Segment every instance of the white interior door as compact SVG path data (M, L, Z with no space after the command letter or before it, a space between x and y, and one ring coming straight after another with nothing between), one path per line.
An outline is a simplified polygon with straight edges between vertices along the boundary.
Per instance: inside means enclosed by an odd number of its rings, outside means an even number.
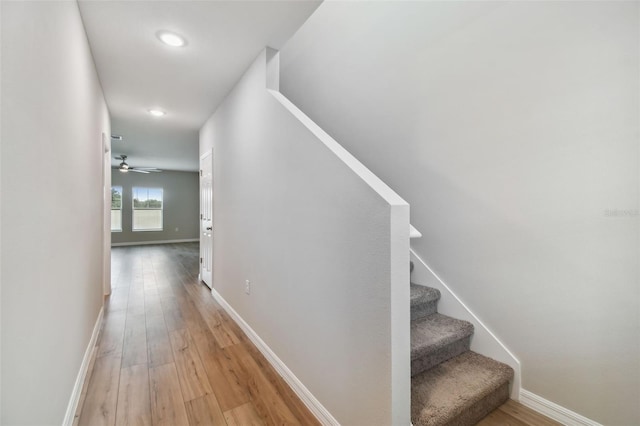
M200 278L210 289L212 286L213 247L213 159L212 150L201 156L200 163Z

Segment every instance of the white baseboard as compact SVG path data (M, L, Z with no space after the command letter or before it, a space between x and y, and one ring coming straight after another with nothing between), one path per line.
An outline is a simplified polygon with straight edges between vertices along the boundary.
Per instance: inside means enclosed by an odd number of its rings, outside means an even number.
M215 289L212 289L212 295L216 300L242 329L249 338L297 395L315 416L321 424L329 426L339 426L339 423L331 414L315 397L283 362L242 318L226 301Z
M164 244L180 243L193 242L199 242L199 239L188 239L166 240L150 241L136 242L132 242L112 243L111 245L112 247L125 246L149 245Z
M602 426L601 424L596 422L570 410L543 398L524 389L521 389L520 394L520 403L550 418L567 426Z
M102 325L103 317L103 308L101 307L96 321L94 327L91 338L84 355L80 369L75 382L65 415L63 423L63 426L72 426L81 396L82 390L87 374L94 348Z

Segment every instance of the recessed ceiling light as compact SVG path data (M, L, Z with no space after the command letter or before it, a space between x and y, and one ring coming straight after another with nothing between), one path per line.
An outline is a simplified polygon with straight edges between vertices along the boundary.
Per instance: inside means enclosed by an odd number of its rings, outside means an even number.
M165 115L167 113L163 111L158 109L151 109L147 111L152 115L156 117L161 117Z
M172 47L182 47L187 44L185 38L175 33L164 30L156 32L156 36L164 43Z

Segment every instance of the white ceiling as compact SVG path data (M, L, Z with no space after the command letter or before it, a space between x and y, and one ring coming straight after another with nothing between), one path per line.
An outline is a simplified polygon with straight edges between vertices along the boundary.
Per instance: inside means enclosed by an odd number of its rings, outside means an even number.
M167 170L198 171L198 131L254 59L266 45L279 50L319 5L320 1L102 1L79 0L80 10L112 119L112 134L123 135L123 141L112 141L112 155L128 154L128 163L135 167L156 167ZM156 31L165 29L183 35L189 43L183 48L173 48L163 44L156 37ZM149 108L159 108L167 112L166 116L157 119L148 113ZM114 167L120 162L113 160Z

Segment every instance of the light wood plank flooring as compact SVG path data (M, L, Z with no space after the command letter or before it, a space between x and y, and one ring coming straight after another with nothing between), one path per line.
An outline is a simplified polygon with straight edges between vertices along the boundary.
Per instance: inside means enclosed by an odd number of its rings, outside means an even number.
M320 424L234 322L213 299L208 288L198 281L198 243L114 248L112 252L112 294L106 299L104 321L75 422L78 426L121 425L316 425Z
M197 243L168 245L121 247L112 249L112 293L106 300L103 326L93 357L74 424L80 426L121 425L166 425L171 426L219 425L238 426L261 425L316 425L320 424L234 322L215 301L207 288L197 280L199 255ZM481 421L478 426L549 426L560 425L514 401L509 401Z
M562 426L562 424L554 421L515 401L509 400L478 423L478 426Z

